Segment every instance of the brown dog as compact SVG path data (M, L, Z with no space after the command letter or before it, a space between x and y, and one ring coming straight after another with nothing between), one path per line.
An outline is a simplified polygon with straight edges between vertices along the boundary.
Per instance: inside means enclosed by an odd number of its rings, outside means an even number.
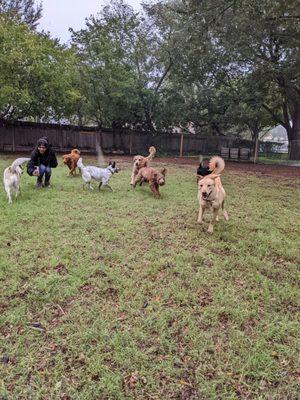
M70 170L68 174L68 176L76 174L76 171L77 163L80 157L80 151L77 149L73 149L70 153L62 156L63 160L63 163L68 166Z
M156 150L154 146L151 146L149 149L149 155L146 157L145 157L138 155L134 157L133 162L133 167L132 171L131 180L130 184L133 185L134 183L135 178L141 168L148 167L150 162L153 158L156 152Z
M154 195L154 196L159 197L160 195L159 190L159 186L163 186L165 183L165 177L167 170L164 168L160 171L150 167L145 167L140 169L134 179L133 184L134 189L138 183L140 183L140 187L144 182L148 182L151 190Z
M209 224L208 233L213 233L213 226L216 220L218 220L218 213L221 207L222 208L224 217L226 221L229 219L227 213L224 208L225 196L225 191L222 185L220 177L220 173L224 170L225 166L224 160L221 157L213 156L209 163L209 169L213 172L198 181L198 194L199 206L198 223L203 223L203 215L206 210L212 210L213 214L212 218Z

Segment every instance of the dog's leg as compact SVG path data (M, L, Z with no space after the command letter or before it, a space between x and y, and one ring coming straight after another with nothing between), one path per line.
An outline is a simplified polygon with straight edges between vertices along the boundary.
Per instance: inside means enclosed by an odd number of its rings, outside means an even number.
M159 188L158 190L158 186L155 182L150 184L150 188L155 197L160 197Z
M141 175L141 174L138 173L137 176L136 174L133 180L132 187L135 188L137 184L138 183L139 183L141 179L143 179Z
M71 170L70 171L70 175L71 173L73 177L74 175L74 171L76 176L76 164L75 166L74 161L72 161Z
M197 222L201 224L203 222L203 218L204 210L200 204L200 206L198 216Z
M104 185L107 187L112 191L114 190L110 187L110 185L109 184Z
M99 191L102 185L102 182L100 182L98 188Z
M216 220L218 213L218 209L213 209L213 214L212 219L209 224L208 229L208 233L212 234L214 229L213 226L216 221Z
M229 219L228 214L224 207L225 203L224 205L225 201L223 201L222 206L223 215L225 220L228 221Z
M8 201L9 204L12 203L11 194L10 188L9 187L5 187L6 193L7 193Z
M136 177L138 173L138 171L137 171L135 166L133 166L133 168L132 172L130 185L134 186L134 182Z

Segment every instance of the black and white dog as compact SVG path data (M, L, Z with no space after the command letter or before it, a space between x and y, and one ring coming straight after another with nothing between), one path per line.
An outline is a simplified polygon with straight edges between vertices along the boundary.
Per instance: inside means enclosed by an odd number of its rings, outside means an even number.
M110 162L107 168L102 168L94 166L84 166L82 162L82 158L80 158L77 163L77 167L81 170L82 178L84 180L83 189L87 184L92 191L94 189L91 185L91 180L93 179L98 182L100 182L98 187L99 189L103 186L107 186L112 192L112 188L109 185L109 181L111 176L115 173L119 173L119 169L116 166L116 162Z

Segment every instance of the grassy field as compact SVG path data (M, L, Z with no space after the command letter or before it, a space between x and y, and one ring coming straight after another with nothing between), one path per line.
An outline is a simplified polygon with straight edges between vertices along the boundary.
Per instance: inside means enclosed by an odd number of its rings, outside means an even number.
M122 163L123 171L110 180L114 191L105 190L83 191L81 177L67 178L65 166L53 171L53 188L34 190L35 179L24 174L22 178L22 197L8 206L3 189L0 195L1 218L0 275L0 399L50 399L75 400L117 399L296 399L299 394L299 326L297 322L299 293L299 186L289 179L224 172L223 183L228 195L227 205L230 221L219 220L212 236L206 234L207 224L200 226L196 224L198 209L194 167L185 165L168 165L167 185L161 189L162 197L154 200L147 185L133 190L129 187L130 164ZM2 157L0 163L1 174L11 159Z

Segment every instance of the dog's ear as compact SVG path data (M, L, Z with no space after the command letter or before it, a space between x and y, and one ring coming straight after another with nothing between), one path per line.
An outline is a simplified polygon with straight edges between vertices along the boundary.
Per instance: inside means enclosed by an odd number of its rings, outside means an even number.
M161 171L162 175L164 175L165 176L167 172L167 169L165 168L164 167Z
M115 169L116 162L114 161L111 163L113 169L114 167Z

